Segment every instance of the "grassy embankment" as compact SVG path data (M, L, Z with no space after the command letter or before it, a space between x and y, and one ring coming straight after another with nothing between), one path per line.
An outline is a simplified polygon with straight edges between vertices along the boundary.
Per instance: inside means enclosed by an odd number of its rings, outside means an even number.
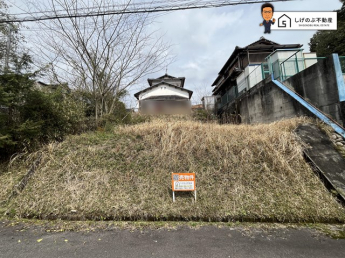
M146 123L124 127L116 127L112 133L92 133L69 137L62 143L49 144L42 151L42 162L23 192L5 203L14 186L25 173L28 167L21 161L14 161L8 170L0 174L0 200L2 212L7 211L9 215L25 218L65 219L156 220L253 221L306 222L345 222L345 210L331 195L303 159L301 146L293 131L304 119L292 119L266 125L230 125L202 124L197 122L156 120ZM178 193L176 202L172 203L171 172L196 172L198 197L196 203L191 193ZM35 159L33 154L30 163Z

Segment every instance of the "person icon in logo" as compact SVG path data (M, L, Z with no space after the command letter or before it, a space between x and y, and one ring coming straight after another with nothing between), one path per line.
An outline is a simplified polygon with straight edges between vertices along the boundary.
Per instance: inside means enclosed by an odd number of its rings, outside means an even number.
M273 16L274 10L274 8L272 4L266 3L267 4L263 4L261 8L262 14L262 16L264 19L263 23L260 24L260 26L264 26L265 28L264 34L265 33L271 33L271 25L275 23L276 20L275 19L271 20Z

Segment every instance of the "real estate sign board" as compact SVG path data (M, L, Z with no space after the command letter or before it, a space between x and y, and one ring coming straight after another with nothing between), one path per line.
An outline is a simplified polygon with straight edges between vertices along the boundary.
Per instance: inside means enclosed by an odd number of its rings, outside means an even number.
M172 173L172 191L194 191L196 190L195 181L195 173Z

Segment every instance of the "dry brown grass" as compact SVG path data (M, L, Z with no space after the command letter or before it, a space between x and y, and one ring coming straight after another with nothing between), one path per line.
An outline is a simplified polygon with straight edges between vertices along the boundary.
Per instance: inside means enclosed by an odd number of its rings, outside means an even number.
M37 157L37 153L33 153L28 155L26 154L22 154L14 155L9 163L0 163L0 215L2 215L4 209L5 209L4 205L10 196L12 191L21 180L27 172L28 169L32 164Z
M331 195L303 159L302 148L292 131L301 123L307 121L302 118L286 120L267 125L227 125L205 124L177 119L153 119L148 123L116 128L113 133L86 134L70 137L64 143L48 145L44 152L42 162L40 167L23 192L7 204L6 208L10 214L20 217L78 219L155 220L251 221L312 222L345 222L344 210ZM191 193L177 193L176 203L172 203L171 188L171 172L196 172L198 197L195 203ZM16 181L15 172L0 175L1 185L3 177Z

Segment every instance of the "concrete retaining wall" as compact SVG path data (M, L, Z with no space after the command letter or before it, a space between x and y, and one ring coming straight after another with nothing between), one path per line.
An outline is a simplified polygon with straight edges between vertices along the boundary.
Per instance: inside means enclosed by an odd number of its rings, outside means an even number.
M280 120L285 118L289 118L304 115L309 115L299 104L299 103L292 98L287 94L279 88L270 80L266 80L266 82L262 82L260 83L241 99L238 101L237 105L239 114L240 114L242 123L246 123L250 124L257 123L268 123Z
M337 79L336 70L334 63L334 56L331 56L321 61L290 78L284 81L284 85L292 87L297 93L310 102L315 106L325 113L328 114L339 123L343 125L345 120L344 114L341 109L341 104L339 100L339 96Z
M229 113L235 113L235 106L240 115L242 123L267 123L279 120L285 118L289 118L303 115L312 116L312 114L291 97L273 83L270 78L261 82L251 89L239 99L236 104L231 106L228 110ZM317 63L283 82L287 86L294 89L300 95L325 113L329 115L343 126L345 119L345 103L339 100L339 89L336 77L336 69L334 64L333 55Z

